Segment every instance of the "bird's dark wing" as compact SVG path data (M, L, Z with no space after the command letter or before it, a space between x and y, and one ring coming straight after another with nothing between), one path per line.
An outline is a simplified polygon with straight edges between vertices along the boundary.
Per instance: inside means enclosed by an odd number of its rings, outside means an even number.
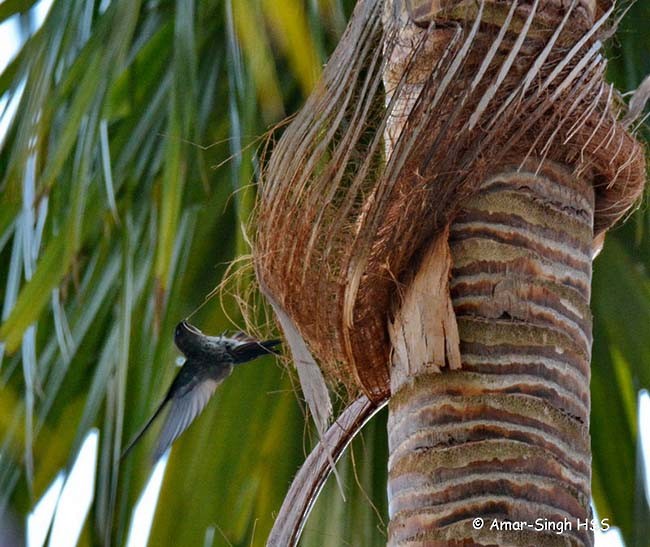
M158 460L175 440L184 432L198 415L202 412L218 386L224 378L214 378L206 375L196 379L184 389L177 391L169 400L169 411L159 436L153 456L154 462Z

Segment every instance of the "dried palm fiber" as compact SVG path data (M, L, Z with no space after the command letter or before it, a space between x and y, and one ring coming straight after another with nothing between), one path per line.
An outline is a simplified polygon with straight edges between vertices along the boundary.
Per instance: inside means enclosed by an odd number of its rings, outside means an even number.
M409 282L425 250L444 234L458 209L489 175L505 167L558 162L593 184L596 196L594 236L598 237L637 202L645 182L644 149L617 120L625 110L614 89L602 80L606 65L599 38L614 7L592 2L466 2L426 3L416 0L407 5L378 0L361 0L315 91L274 147L261 175L254 250L256 269L263 290L287 317L318 359L326 378L333 384L342 384L351 396L361 390L373 400L381 400L389 394L389 347L387 326L402 286ZM457 350L449 343L436 365L458 365ZM448 299L447 276L441 275L437 292ZM453 336L454 320L442 319L444 336Z

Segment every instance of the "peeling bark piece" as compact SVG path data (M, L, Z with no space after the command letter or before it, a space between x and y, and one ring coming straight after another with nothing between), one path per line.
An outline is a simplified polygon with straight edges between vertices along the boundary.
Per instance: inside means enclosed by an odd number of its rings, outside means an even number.
M434 241L425 253L418 270L414 277L407 285L402 295L393 321L389 322L389 333L393 350L391 376L391 392L397 392L407 379L426 372L438 372L447 365L451 369L457 369L461 366L457 323L449 292L449 278L452 264L448 243L448 230L444 230Z

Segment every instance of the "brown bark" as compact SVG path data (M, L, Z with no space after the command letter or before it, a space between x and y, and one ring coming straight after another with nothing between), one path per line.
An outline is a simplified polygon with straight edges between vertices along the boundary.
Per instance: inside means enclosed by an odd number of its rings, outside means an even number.
M260 282L294 335L289 336L306 398L315 416L328 416L329 401L319 405L312 393L326 393L324 380L336 386L349 401L361 392L375 405L390 399L390 544L590 545L593 539L585 520L590 517L589 388L591 321L588 304L593 244L639 200L645 180L644 150L618 119L625 113L614 89L604 81L603 30L613 9L608 2L429 0L360 0L317 89L277 143L261 178L255 261ZM494 521L525 521L532 526L510 531L491 527ZM313 353L324 374L314 382L316 363L307 350ZM471 527L474 518L487 519L481 530ZM549 523L562 523L566 529L558 535Z
M389 545L592 545L592 532L577 525L590 519L589 370L591 327L589 304L593 210L593 188L555 165L547 165L541 172L508 170L487 180L479 193L467 203L451 227L449 240L453 264L450 287L459 328L462 371L439 374L413 364L429 360L412 341L422 338L421 323L402 321L392 327L393 343L413 350L406 360L400 352L395 353L389 409L389 500L390 512ZM555 530L497 530L504 521L524 521L535 526L537 518L544 528L570 523L572 527L559 535ZM484 518L482 530L472 526L476 518ZM421 294L420 301L438 298ZM409 375L399 373L410 367Z

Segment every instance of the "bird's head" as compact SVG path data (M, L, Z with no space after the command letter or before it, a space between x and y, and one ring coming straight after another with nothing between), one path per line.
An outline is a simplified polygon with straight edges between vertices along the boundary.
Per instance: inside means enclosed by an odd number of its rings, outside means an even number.
M197 328L184 320L176 326L174 334L174 340L175 344L180 351L187 356L193 353L197 348L201 346L201 342L205 335Z

